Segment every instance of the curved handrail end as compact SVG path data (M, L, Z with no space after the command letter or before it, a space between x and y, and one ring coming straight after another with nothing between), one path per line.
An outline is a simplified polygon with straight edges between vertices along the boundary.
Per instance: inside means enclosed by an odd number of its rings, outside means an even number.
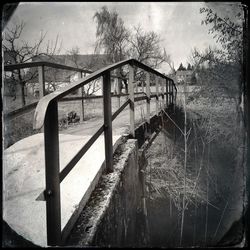
M48 95L43 97L38 103L35 110L33 122L33 129L40 129L43 127L45 118L46 112L49 106L51 101L53 100L52 95L56 96L62 91L56 91Z

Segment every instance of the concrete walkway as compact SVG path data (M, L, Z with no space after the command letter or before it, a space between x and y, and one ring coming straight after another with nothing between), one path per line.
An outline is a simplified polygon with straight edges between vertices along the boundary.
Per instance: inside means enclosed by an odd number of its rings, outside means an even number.
M46 201L36 200L45 188L44 144L44 135L41 133L31 136L19 141L4 151L3 158L3 219L8 223L11 228L26 239L40 246L47 246L46 233ZM61 191L61 221L63 229L85 194L86 201L90 195L94 185L98 180L105 157L104 148L104 136L102 135L95 142L60 185ZM103 123L103 118L98 119L93 119L74 126L60 132L59 136L60 146L60 170L62 170L73 157ZM113 122L113 145L117 144L123 133L128 133L129 125L129 108L126 108ZM137 124L141 118L140 113L146 113L146 105L137 105L135 112ZM151 115L155 115L155 107L153 104Z

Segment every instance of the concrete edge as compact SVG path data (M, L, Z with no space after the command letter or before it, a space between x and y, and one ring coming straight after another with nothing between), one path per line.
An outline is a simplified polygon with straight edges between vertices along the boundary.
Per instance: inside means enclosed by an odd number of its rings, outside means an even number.
M75 210L71 216L69 220L65 226L62 231L62 243L65 243L70 233L74 226L82 211L86 205L92 193L95 189L98 184L100 179L104 173L105 171L105 161L104 161L101 166L95 177L91 183L87 190L83 196L78 206ZM127 141L127 135L122 135L115 143L113 146L113 151L115 155L117 148Z
M121 178L121 175L127 164L129 156L136 150L138 149L137 140L135 139L128 139L124 144L120 144L119 149L117 146L117 151L114 156L115 159L114 164L114 172L103 175L95 191L99 193L98 197L97 199L95 194L91 197L82 215L82 220L80 224L76 225L78 231L82 232L80 243L81 246L92 246L93 239L102 220L105 215L106 209L109 205L118 186Z

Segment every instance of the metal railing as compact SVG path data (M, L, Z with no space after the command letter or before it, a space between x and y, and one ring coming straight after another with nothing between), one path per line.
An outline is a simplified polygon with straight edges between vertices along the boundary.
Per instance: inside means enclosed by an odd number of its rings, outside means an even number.
M130 135L135 138L135 102L146 100L146 121L150 123L150 102L151 98L156 98L156 108L157 116L159 113L159 96L167 107L176 103L176 98L177 90L173 80L153 69L145 65L134 59L129 59L114 64L94 72L78 81L72 85L63 89L51 93L43 97L38 103L35 110L33 128L40 129L44 126L45 167L46 187L44 193L46 204L47 240L47 244L53 246L62 244L62 240L67 236L65 231L61 229L61 212L60 189L60 184L97 139L104 131L105 151L105 161L106 169L109 173L113 171L113 152L112 129L112 122L129 104L130 122ZM63 169L60 173L59 160L58 101L63 100L64 97L96 79L102 76L103 90L103 105L104 123ZM116 69L126 65L129 67L128 88L128 100L115 111L112 116L111 101L111 72ZM136 67L146 72L146 89L144 96L136 97L134 91L135 87L134 80L135 73L134 70ZM154 76L156 91L155 95L150 93L150 76ZM46 66L50 65L46 62Z
M38 70L39 97L40 100L43 96L45 96L46 91L45 90L45 76L46 70L45 72L45 67L50 68L70 71L74 71L79 73L79 78L81 78L87 74L93 73L93 71L87 69L83 69L61 64L45 61L36 61L38 62L33 62L16 64L4 65L4 71L7 72L11 72L15 70L18 70L28 68L37 68ZM6 112L4 110L4 119L13 119L27 113L28 112L30 112L35 109L37 104L38 104L38 101L37 101L30 104L26 105L25 106L12 111ZM99 96L84 96L83 93L83 88L80 92L80 96L77 96L65 98L60 100L61 101L74 101L81 100L81 101L82 116L84 120L84 100L99 98ZM113 78L118 78L125 79L121 77L119 77L121 76L112 75ZM123 95L122 94L116 96L118 96L119 97Z

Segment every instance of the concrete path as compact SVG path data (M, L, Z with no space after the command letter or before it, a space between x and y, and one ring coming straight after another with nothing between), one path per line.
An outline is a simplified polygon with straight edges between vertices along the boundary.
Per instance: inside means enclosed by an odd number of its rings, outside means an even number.
M3 218L9 225L17 233L35 244L42 246L47 246L46 233L46 206L45 201L37 200L38 197L45 188L44 146L44 136L42 132L19 141L4 151L3 158ZM93 183L97 182L101 171L101 166L105 159L104 146L104 136L102 135L95 142L60 185L61 191L61 221L63 229L84 195L88 198L93 187ZM60 146L60 170L62 170L73 157L103 123L103 118L98 119L93 119L74 126L60 132L59 136ZM127 133L129 128L129 108L126 108L113 122L113 146L117 143L122 134ZM141 113L146 113L146 105L137 105L135 112L137 124L141 119ZM152 105L152 109L151 115L155 115L155 105Z

